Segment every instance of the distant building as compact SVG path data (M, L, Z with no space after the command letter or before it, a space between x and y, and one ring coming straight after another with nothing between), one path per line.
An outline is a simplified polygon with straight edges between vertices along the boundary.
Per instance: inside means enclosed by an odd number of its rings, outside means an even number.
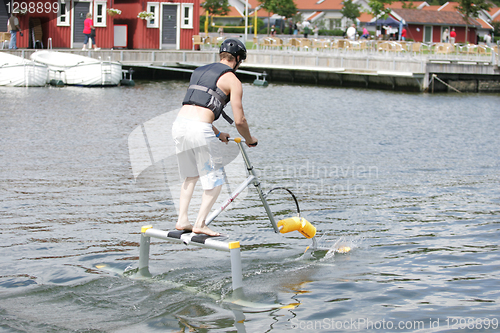
M131 49L192 49L192 36L199 32L199 15L200 11L199 0L160 0L153 2L142 0L61 0L56 1L38 0L30 0L34 5L35 10L19 15L20 23L24 37L18 36L17 44L19 48L47 47L49 38L51 38L53 48L82 48L84 40L83 25L87 13L92 13L96 32L96 46L103 48L116 48L121 47ZM10 5L0 6L0 26L5 26L11 10ZM144 11L154 13L150 19L144 20L137 17L139 13ZM121 10L121 15L113 15L106 10L111 8Z
M400 22L403 21L407 24L407 38L419 42L441 42L443 33L447 28L449 32L453 27L457 33L456 42L461 43L465 42L465 21L460 13L452 11L430 11L414 9L393 9L390 15ZM468 34L468 41L471 43L476 43L477 35L477 29L481 27L480 23L473 19L469 19Z

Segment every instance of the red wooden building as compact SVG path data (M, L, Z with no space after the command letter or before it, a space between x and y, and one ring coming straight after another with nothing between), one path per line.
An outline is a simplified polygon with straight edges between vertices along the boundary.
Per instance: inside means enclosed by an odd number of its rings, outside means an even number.
M83 23L88 12L92 13L94 24L96 28L96 45L101 48L156 49L192 49L192 36L199 33L199 0L161 0L152 2L144 0L32 0L29 2L19 2L19 5L6 5L6 15L13 9L20 9L22 13L18 16L23 35L17 37L17 46L21 48L42 47L47 48L50 37L53 48L82 48L85 37L83 33ZM153 13L152 17L146 20L138 18L138 14L143 11ZM122 12L118 15L114 15L108 9L116 9Z
M443 33L447 28L449 32L454 28L456 33L456 43L465 43L465 32L466 26L462 15L457 12L451 11L436 11L413 9L392 9L392 17L399 21L403 20L407 25L407 38L419 42L442 42ZM482 26L475 20L471 18L469 20L467 38L469 43L475 44L477 36L477 29Z

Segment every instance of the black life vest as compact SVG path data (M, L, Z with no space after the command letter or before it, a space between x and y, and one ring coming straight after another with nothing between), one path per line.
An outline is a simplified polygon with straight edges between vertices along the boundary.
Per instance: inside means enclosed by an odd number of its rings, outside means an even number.
M226 115L223 109L230 99L222 90L217 87L217 82L222 75L228 72L233 72L233 68L221 63L214 63L197 68L192 74L189 87L183 101L182 105L195 105L208 108L214 112L215 120L216 120L222 115L231 125L233 121L230 117Z

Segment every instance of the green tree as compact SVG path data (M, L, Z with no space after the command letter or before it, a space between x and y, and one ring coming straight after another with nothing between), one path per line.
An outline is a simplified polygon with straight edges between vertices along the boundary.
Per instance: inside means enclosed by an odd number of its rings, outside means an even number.
M386 6L392 3L392 0L369 0L368 5L371 9L367 12L372 15L376 18L376 22L379 18L383 19L386 19L391 11L391 9L390 8L386 8ZM377 27L377 21L376 23L376 29Z
M343 7L340 12L342 16L350 20L354 23L357 18L361 15L360 10L361 6L360 4L356 4L351 0L345 0L343 2L342 1Z
M491 3L487 2L484 0L460 0L457 9L463 16L466 25L465 36L465 41L468 42L468 27L471 18L478 18L480 10L489 10L491 7Z
M268 35L270 28L270 13L273 13L282 16L286 18L290 18L297 14L297 8L293 0L258 0L261 4L261 8L265 9L268 13Z
M494 36L500 36L500 22L493 22L491 23L494 29Z
M402 4L402 8L405 9L416 9L416 8L412 0L408 1L404 1Z
M203 6L204 10L208 12L211 18L215 15L220 16L224 16L228 14L230 10L228 0L207 0L203 3L202 8Z

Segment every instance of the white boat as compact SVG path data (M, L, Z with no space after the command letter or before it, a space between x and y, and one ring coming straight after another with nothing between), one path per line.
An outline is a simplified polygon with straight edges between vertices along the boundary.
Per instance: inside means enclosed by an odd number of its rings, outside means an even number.
M28 59L24 59L20 57L4 52L0 52L0 86L26 87L27 86L46 86L48 75L48 68L46 65L37 63Z
M57 82L68 85L85 86L115 86L119 84L122 77L122 67L120 63L116 62L99 60L88 57L70 53L53 51L37 51L30 56L33 61L47 65L49 69L48 83Z

